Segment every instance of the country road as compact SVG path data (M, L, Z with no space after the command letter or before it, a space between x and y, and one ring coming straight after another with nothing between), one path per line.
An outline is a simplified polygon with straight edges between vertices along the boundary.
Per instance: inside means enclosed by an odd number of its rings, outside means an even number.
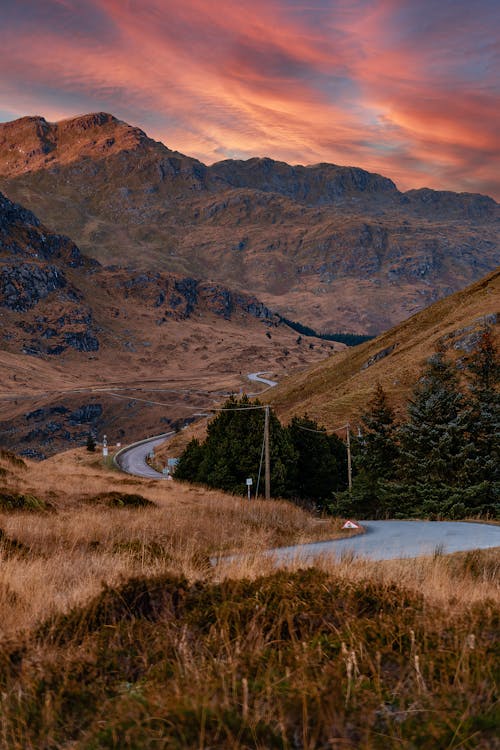
M366 533L350 538L285 547L269 550L266 554L275 557L278 564L297 559L308 563L320 557L339 557L352 554L374 560L385 560L399 558L409 558L432 554L438 551L443 554L462 551L500 547L500 526L478 523L459 522L409 521L389 520L387 521L360 521Z
M263 383L267 385L271 388L277 386L279 382L274 381L261 377L262 375L269 374L266 372L258 372L254 373L250 373L246 376L250 381Z
M148 454L158 445L164 442L169 437L176 433L171 432L144 440L121 449L114 457L114 461L124 472L141 477L150 479L163 480L164 476L149 466L146 461Z
M175 433L170 432L158 436L154 436L122 448L114 457L114 462L121 469L127 473L141 477L151 479L163 480L165 477L148 465L146 460L149 453L158 445L162 443L169 437ZM264 384L271 388L276 386L278 382L261 377L267 372L256 372L247 374L248 379L253 382L259 382Z

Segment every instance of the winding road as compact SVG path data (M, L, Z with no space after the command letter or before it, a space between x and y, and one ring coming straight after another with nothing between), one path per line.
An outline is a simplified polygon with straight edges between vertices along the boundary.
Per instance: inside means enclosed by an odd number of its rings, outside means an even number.
M172 436L175 432L169 432L156 436L150 437L132 444L123 448L115 454L113 460L116 466L125 472L130 474L149 479L164 480L165 476L148 465L147 460L148 454L158 445L164 442L168 437ZM270 388L275 387L278 383L260 376L267 374L267 372L260 372L250 373L246 376L250 381L263 383Z
M114 463L124 472L148 479L164 480L165 477L147 464L146 460L149 454L153 449L175 433L172 431L164 434L143 440L125 447L116 453L113 459Z
M250 373L247 376L248 379L253 382L259 382L263 383L267 385L271 388L277 386L279 382L260 377L269 373L262 371L262 372Z
M453 552L500 547L500 526L479 523L416 521L363 521L364 534L349 538L278 548L269 550L264 554L275 557L277 563L300 559L308 563L319 557L354 555L375 560L383 560L399 558L409 558L432 554L437 551L444 554ZM169 432L146 439L121 449L114 457L115 464L125 472L148 479L165 480L164 476L145 463L149 452L175 433ZM278 383L263 377L267 372L256 372L247 375L249 381L262 383L271 388Z
M308 563L320 557L329 556L341 557L352 554L374 560L385 560L399 558L410 558L432 554L438 551L444 554L462 551L500 547L500 526L481 523L460 522L408 521L392 520L388 521L361 521L366 533L343 539L292 546L269 550L265 554L275 557L277 562L285 562L298 559Z

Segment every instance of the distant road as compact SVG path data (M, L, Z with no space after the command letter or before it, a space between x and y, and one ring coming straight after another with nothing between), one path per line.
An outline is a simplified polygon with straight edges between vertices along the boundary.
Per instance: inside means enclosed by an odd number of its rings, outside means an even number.
M279 382L274 381L261 377L261 375L269 374L266 371L260 371L262 372L250 373L247 375L248 379L253 382L259 382L263 383L267 385L271 388L277 386Z
M500 547L500 526L486 524L462 522L404 521L360 521L367 533L350 538L279 548L270 550L265 554L275 556L279 563L297 559L309 562L319 557L339 557L350 554L375 560L382 560L429 555L437 551L447 554L453 552Z
M151 479L164 479L164 476L149 466L146 461L149 453L158 445L163 443L169 437L175 433L170 432L144 440L121 449L114 457L115 463L125 472L141 477Z
M164 476L149 466L146 460L149 454L158 445L162 443L169 437L175 433L170 432L164 434L148 438L121 449L115 456L114 461L124 472L141 477L151 479L163 480ZM248 379L253 382L259 382L265 384L270 388L275 386L279 383L260 376L267 374L266 372L257 372L248 374Z

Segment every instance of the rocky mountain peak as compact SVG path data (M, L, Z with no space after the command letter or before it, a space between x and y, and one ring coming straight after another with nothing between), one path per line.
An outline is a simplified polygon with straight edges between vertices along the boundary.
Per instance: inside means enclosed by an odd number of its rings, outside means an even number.
M391 180L375 173L371 173L359 168L338 166L333 164L324 163L308 166L292 165L265 157L246 160L226 160L213 164L209 169L212 178L217 178L236 188L250 188L268 192L275 192L308 205L325 205L369 194L371 198L381 195L393 198L400 194Z
M48 122L41 116L24 117L14 121L0 124L0 158L2 175L14 177L24 173L76 162L83 158L101 159L124 150L134 150L148 142L154 144L141 129L131 126L108 113L98 112L67 119L54 123Z

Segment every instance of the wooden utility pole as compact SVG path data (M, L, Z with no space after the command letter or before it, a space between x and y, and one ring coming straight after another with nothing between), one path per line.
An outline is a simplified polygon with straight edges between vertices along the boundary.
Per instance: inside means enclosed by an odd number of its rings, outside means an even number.
M270 458L269 435L269 406L265 406L264 442L265 462L265 497L268 501L271 495L270 488Z
M348 479L348 483L349 493L352 489L352 474L351 455L350 432L350 425L351 424L347 423L346 428L346 435L347 457Z

